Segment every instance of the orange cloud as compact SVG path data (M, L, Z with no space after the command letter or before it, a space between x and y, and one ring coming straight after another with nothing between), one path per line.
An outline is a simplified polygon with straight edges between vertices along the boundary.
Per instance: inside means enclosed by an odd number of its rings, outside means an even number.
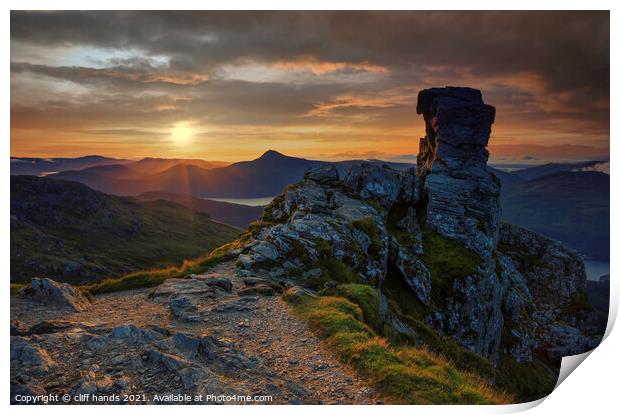
M271 66L278 69L297 71L309 71L316 75L321 75L348 70L375 73L381 73L386 74L390 72L387 67L369 63L368 61L356 63L350 62L337 62L321 61L311 56L306 56L299 59L287 61L281 61L273 63Z
M91 68L78 68L78 75L84 78L93 77L112 78L138 82L151 83L167 83L177 85L196 85L206 81L210 78L206 75L188 72L186 73L178 73L163 71L145 71L123 70L112 68L97 69Z
M414 87L399 87L376 93L354 94L348 94L339 96L330 101L320 102L314 103L314 108L305 114L306 117L324 117L333 116L334 111L345 108L389 108L401 105L414 105L417 99L418 90ZM346 116L351 117L351 115Z

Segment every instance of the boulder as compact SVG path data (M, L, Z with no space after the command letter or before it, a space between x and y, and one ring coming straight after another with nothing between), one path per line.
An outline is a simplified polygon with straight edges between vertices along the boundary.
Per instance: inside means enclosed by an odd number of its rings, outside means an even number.
M210 277L212 278L208 278L204 279L205 284L212 287L218 287L228 292L232 292L233 285L229 278L221 277Z
M196 306L190 297L183 295L179 296L176 296L170 299L170 307L172 314L181 320L187 322L198 322L203 320L196 314L198 310Z
M294 286L289 288L284 292L282 297L285 301L293 303L297 303L301 302L305 298L312 298L317 296L307 289L298 286Z
M132 324L119 326L113 328L109 336L111 339L139 345L148 343L163 337L161 333L154 331L140 328Z
M34 342L26 338L15 336L11 336L10 343L10 362L12 370L26 371L37 375L47 374L51 369L56 367L55 363L45 350Z
M90 301L78 290L66 283L60 283L48 278L33 278L28 287L23 288L20 292L20 297L42 302L47 304L56 305L69 308L75 311L83 311L90 307Z
M204 281L192 278L185 279L177 278L171 278L155 288L149 295L154 298L159 297L169 297L173 295L193 295L208 296L213 295L213 288L208 286Z
M339 180L339 174L337 169L335 165L330 164L311 168L304 173L304 178L314 181L318 183L327 183L334 182Z
M256 285L245 288L238 291L238 296L245 296L260 295L271 296L275 294L274 290L271 286L263 284Z
M411 170L401 173L385 165L379 166L365 162L364 163L353 165L344 179L344 184L348 188L355 194L364 199L376 199L385 209L390 209L394 203L400 199L405 202L413 204L417 202L416 177Z

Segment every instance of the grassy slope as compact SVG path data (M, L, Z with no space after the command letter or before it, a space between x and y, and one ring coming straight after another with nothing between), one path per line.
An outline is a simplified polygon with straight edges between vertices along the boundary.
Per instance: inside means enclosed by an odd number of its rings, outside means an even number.
M12 206L11 255L11 282L24 282L33 277L44 275L77 284L147 268L182 264L185 258L196 257L236 238L240 231L230 226L214 222L206 215L167 201L139 202L133 199L111 196L89 189L81 184L24 176L12 177ZM76 262L86 271L82 274L62 276L68 262Z
M201 256L192 260L186 260L179 266L173 266L133 272L128 274L80 286L79 288L85 293L91 295L103 294L120 291L134 289L153 287L159 285L169 278L182 278L192 274L196 274L203 273L217 264L230 259L229 250L238 247L238 242L235 241L213 250L210 254Z
M294 305L296 313L308 320L311 326L320 332L329 346L333 348L340 360L349 364L363 376L392 403L413 404L501 404L510 402L512 397L495 391L476 375L460 370L449 360L423 347L395 347L386 339L375 334L374 330L365 321L377 321L378 316L369 316L378 310L378 299L372 300L370 293L375 291L362 286L349 285L341 288L353 296L358 295L363 308L343 297L324 296L320 297L306 297Z

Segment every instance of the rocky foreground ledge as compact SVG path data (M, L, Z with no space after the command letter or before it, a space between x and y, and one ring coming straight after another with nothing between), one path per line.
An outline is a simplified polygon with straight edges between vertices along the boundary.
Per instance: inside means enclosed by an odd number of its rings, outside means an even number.
M339 362L304 322L292 316L288 305L280 299L281 286L264 279L243 279L235 275L233 263L222 263L207 273L183 279L170 279L155 289L134 290L98 296L77 312L71 304L82 301L82 296L66 290L66 285L47 280L44 285L55 288L34 293L32 288L13 300L11 306L11 403L45 403L32 399L49 396L52 404L172 404L372 404L382 402L378 394L345 365ZM187 399L201 395L202 400Z

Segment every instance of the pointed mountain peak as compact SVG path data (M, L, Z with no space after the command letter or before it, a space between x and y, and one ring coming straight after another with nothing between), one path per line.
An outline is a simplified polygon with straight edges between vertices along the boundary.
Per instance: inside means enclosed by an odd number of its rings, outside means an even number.
M276 159L288 157L281 153L274 150L267 150L264 154L259 157L259 159Z

